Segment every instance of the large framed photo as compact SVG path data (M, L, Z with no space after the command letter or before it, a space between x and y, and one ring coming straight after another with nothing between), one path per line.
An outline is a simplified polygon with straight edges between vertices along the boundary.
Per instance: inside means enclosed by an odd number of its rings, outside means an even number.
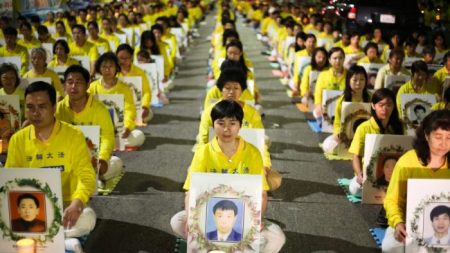
M20 100L19 96L15 95L0 95L0 132L1 148L1 152L6 152L10 136L18 130L20 129L22 116L21 115Z
M425 252L448 252L450 248L449 230L450 226L450 179L409 179L408 182L406 224L406 228L408 236L406 239L406 253Z
M98 164L98 158L100 143L100 126L96 125L77 125L77 127L81 130L85 137L86 143L90 153L91 158L91 162L96 172L96 181L97 183L99 179ZM98 185L96 185L95 194L99 193L98 192Z
M0 252L5 253L17 253L16 242L21 239L28 238L35 240L36 244L36 253L45 253L64 252L64 230L62 226L62 218L63 212L61 182L60 170L51 169L26 169L13 168L9 169L0 169L0 234Z
M333 132L333 124L335 115L335 111L336 103L340 96L342 95L343 91L337 90L323 90L322 101L323 115L322 128L322 132L331 133Z
M262 179L261 175L235 174L207 173L193 173L191 179L191 187L189 193L188 241L188 247L199 250L195 252L205 253L217 250L228 252L234 252L238 251L247 252L260 252L259 246L261 221L262 185Z
M366 70L368 78L368 89L373 90L375 86L375 83L376 77L380 68L384 66L384 64L376 63L360 63L362 64L357 64L363 67Z
M401 94L401 113L403 122L406 124L407 130L409 135L414 135L414 131L420 124L425 117L431 112L431 108L436 102L436 96L431 94Z
M125 150L126 139L121 138L120 135L123 131L124 127L124 94L97 94L97 99L103 102L103 103L107 108L109 112L114 126L115 132L115 148L121 151Z
M339 138L346 147L349 148L355 132L358 126L362 123L367 120L371 117L371 107L369 103L345 102L342 103L341 120L341 133L339 134Z
M365 138L365 144L363 170L364 179L362 197L362 202L366 204L383 204L383 202L390 179L395 165L398 160L404 153L412 148L413 137L409 136L397 135L367 134Z
M120 77L120 78L123 82L129 86L132 91L135 105L136 107L136 119L135 121L137 126L146 126L143 122L142 114L142 110L143 84L142 77L138 76L129 76L125 77Z
M406 75L386 75L385 77L384 84L384 88L387 88L392 90L396 94L401 86L410 80L410 76Z

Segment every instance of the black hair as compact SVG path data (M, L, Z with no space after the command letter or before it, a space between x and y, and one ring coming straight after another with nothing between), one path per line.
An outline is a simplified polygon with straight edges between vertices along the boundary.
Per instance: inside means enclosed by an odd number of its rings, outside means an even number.
M426 112L426 108L422 105L420 104L416 105L415 105L413 109L413 110L416 114L418 110L422 110Z
M20 202L24 199L29 199L33 200L37 208L39 208L40 204L38 199L37 198L37 197L32 194L28 193L26 193L19 195L19 197L17 199L17 207L21 206L20 205Z
M98 31L99 31L99 27L97 22L95 21L89 21L87 25L87 27L91 26L91 25Z
M447 51L444 56L442 61L442 65L445 65L447 61L450 57L450 51Z
M356 120L353 123L352 129L354 133L355 133L359 125L360 125L364 122L367 121L367 118L360 118Z
M229 200L221 200L214 205L213 210L214 215L217 209L222 210L233 210L235 217L238 213L237 207L235 203Z
M39 25L36 30L37 30L37 33L40 34L48 34L49 32L47 27L43 25Z
M212 109L210 114L213 124L216 120L226 118L230 118L238 120L240 125L242 125L242 123L244 115L242 107L239 103L233 100L230 100L224 99L215 104Z
M223 33L222 41L222 45L225 46L226 46L226 41L231 37L235 37L238 41L239 39L239 35L236 30L230 29L225 29Z
M72 29L72 31L75 29L79 29L82 33L86 34L86 30L85 26L84 26L80 24L76 24L74 25L73 25L71 29Z
M344 57L345 57L345 53L341 47L332 47L328 52L328 58L330 58L333 53L337 52L341 52Z
M72 65L68 67L64 73L64 80L66 81L69 74L74 73L80 73L83 77L86 83L89 84L90 79L90 75L89 71L85 69L85 68L80 65Z
M411 74L413 75L419 72L423 72L428 73L428 67L426 63L422 60L418 60L418 61L413 62L411 66Z
M15 87L18 87L20 83L20 76L19 74L16 66L10 63L4 63L0 65L0 76L8 72L12 72L15 74L16 78ZM1 82L1 78L0 81L0 86L3 86Z
M368 42L365 46L364 49L364 54L367 55L367 51L371 48L372 48L376 49L377 53L378 56L378 45L376 43L372 42Z
M95 70L96 72L101 74L100 70L103 63L103 62L108 61L112 61L114 64L116 68L116 73L119 73L121 70L117 56L112 52L106 52L99 57L95 63Z
M303 39L301 40L306 41L306 33L305 33L302 31L301 31L297 33L295 39L295 50L296 52L305 49L301 47L297 44L297 42L298 39Z
M395 48L390 51L389 56L388 58L390 59L395 56L403 58L405 58L405 54L403 50L404 49L399 48Z
M311 38L315 40L316 41L317 41L316 36L314 34L310 33L309 33L307 34L306 34L305 38L305 42L307 39L311 39Z
M408 37L405 41L404 45L406 46L404 47L411 46L417 46L418 42L417 39L416 39L412 37Z
M164 33L164 27L162 25L155 23L157 24L152 25L151 29L152 33L154 30L159 30L163 35Z
M129 54L133 56L134 52L134 49L128 44L123 43L125 44L121 44L117 47L116 52L116 56L120 51L124 51L123 50L128 52Z
M43 81L38 81L30 84L25 90L25 97L29 94L35 93L36 92L45 91L48 95L52 106L55 106L56 104L56 91L54 87L48 83Z
M70 53L70 49L66 40L60 39L56 41L53 46L53 54L56 54L56 47L57 45L61 45L64 49L65 53L68 54Z
M329 66L328 55L328 54L325 48L323 47L317 47L313 49L311 56L311 68L314 70L321 70L324 69ZM324 66L320 69L319 68L318 64L315 59L316 54L318 53L321 52L324 54L325 58L325 62Z
M447 87L444 92L443 100L444 100L445 102L446 108L447 106L450 102L450 87Z
M438 37L442 37L443 39L443 44L444 48L447 48L446 39L445 34L441 31L436 31L433 35L432 39L433 41L433 45L435 40Z
M447 214L449 217L450 219L450 207L444 205L440 205L435 207L434 207L430 213L430 219L432 222L434 218L439 216L443 214Z
M142 31L141 38L140 48L144 50L150 50L152 54L159 55L160 53L159 48L157 44L156 39L152 31L148 30L147 30L143 32ZM153 43L152 47L150 48L146 48L145 45L145 41L147 40L151 40Z
M344 101L351 102L352 100L352 90L350 84L350 80L354 75L359 74L363 74L365 78L365 82L364 87L362 93L363 102L369 102L370 97L369 94L367 87L368 82L368 78L367 73L363 67L355 64L353 64L347 71L345 87L344 92Z
M231 81L232 82L238 82L241 86L243 92L247 87L247 85L246 80L247 82L246 74L241 68L237 67L227 67L229 68L225 68L221 69L221 73L218 79L217 80L216 85L219 89L221 91L226 83Z
M12 35L17 37L18 33L16 29L12 27L9 26L9 27L4 28L3 31L4 35Z
M445 110L439 110L433 111L424 118L419 126L416 130L416 138L414 139L413 146L421 163L425 166L429 164L431 158L429 144L427 139L431 132L440 129L450 131L450 110L443 109ZM450 162L450 151L446 155L446 160Z
M428 45L424 47L422 51L422 55L431 54L433 57L434 58L436 52L434 47L430 45ZM450 57L450 54L449 55Z
M26 21L22 23L21 23L19 28L22 29L22 27L25 27L29 29L30 30L32 30L32 27L30 23Z
M398 109L397 111L396 102L396 97L395 93L391 90L387 88L380 88L373 93L371 101L373 105L377 104L377 103L386 98L392 99L391 100L393 104L393 110L390 116L387 126L387 128L391 127L393 130L394 134L401 135L402 135L404 131L403 128L403 124L399 118ZM382 134L386 134L386 130L383 126L380 119L379 120L374 109L372 107L371 112L371 113L380 129L380 133Z
M241 42L238 39L237 41L233 41L227 44L226 46L226 50L227 52L230 47L237 47L241 52L241 56L238 62L242 67L243 71L247 73L249 70L245 63L244 56L243 46Z

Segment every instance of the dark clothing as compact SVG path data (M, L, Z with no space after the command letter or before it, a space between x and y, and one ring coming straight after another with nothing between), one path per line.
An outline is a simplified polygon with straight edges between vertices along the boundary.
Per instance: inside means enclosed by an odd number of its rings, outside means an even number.
M241 241L243 235L237 232L233 229L232 230L228 237L226 241L234 241L236 242ZM207 238L208 240L217 241L218 239L218 234L217 230L212 231L207 233Z
M38 220L36 219L30 222L26 221L21 218L10 221L12 222L11 223L11 230L15 232L29 232L36 233L45 232L46 230L46 225L44 221Z

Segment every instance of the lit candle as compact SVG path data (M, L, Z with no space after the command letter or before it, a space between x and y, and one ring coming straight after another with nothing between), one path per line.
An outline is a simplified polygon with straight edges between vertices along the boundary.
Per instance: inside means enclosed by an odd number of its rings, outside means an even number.
M17 242L17 253L35 253L35 242L33 239L25 238L26 239L22 239L18 241Z

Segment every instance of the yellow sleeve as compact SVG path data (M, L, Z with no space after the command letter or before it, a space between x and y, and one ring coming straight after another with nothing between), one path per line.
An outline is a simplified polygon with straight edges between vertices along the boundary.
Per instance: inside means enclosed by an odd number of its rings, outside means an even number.
M384 201L384 208L385 208L389 226L394 228L400 223L405 223L405 212L404 208L406 204L407 178L405 170L407 169L403 167L404 161L400 158L395 167L390 181Z
M385 69L383 66L378 72L375 80L374 89L376 90L382 88L384 88L384 81L386 73L385 74Z
M125 87L123 89L122 94L124 94L124 125L129 131L134 130L135 126L136 113L136 109L131 89L125 84L124 83Z
M200 144L205 144L209 142L209 129L212 125L212 121L210 116L213 105L209 105L209 106L205 108L202 114L199 126L199 132L197 138L197 142Z
M344 98L344 96L341 96L336 103L335 112L335 116L333 124L333 134L338 135L336 134L340 134L341 130L341 117L342 105Z
M191 173L196 172L206 172L206 166L205 162L206 162L205 152L208 147L206 146L208 145L202 145L204 146L198 148L195 153L191 163L188 170L187 176L185 182L183 186L183 189L188 190L190 189L190 183Z
M308 65L305 69L305 70L301 78L301 82L299 87L300 93L301 96L305 96L309 91L309 79L312 68L311 65Z
M209 90L208 91L205 98L203 107L204 109L204 110L210 106L211 104L210 100L213 99L218 99L221 97L217 97L217 91L219 91L220 92L216 85Z
M72 170L75 176L76 177L71 177L71 185L73 185L75 179L76 181L76 189L72 194L71 199L79 199L85 204L88 202L95 189L95 180L96 176L91 162L91 157L88 150L85 139L82 133L80 131L70 140L71 146L72 144L71 150L72 157L70 157L71 161Z
M91 62L95 62L99 57L98 50L97 52L97 48L96 46L92 46L89 50L88 55Z
M299 80L301 77L299 75L299 67L298 52L296 52L294 56L293 79L294 84L298 84Z
M263 162L260 152L255 148L253 148L251 153L251 157L253 157L249 160L252 161L250 165L250 174L258 175L259 173L262 177L262 187L264 191L268 191L270 188L267 182L264 169Z
M327 85L326 80L327 82L327 72L321 72L318 77L315 88L314 97L314 102L316 106L321 106L322 104L322 97L323 89L325 89Z
M8 152L7 155L7 159L5 165L6 168L16 168L25 167L25 162L23 159L23 155L25 152L23 149L23 145L18 145L19 140L16 140L21 136L17 133L13 135L9 141L8 148L8 150L14 150L14 152Z
M51 71L50 74L51 72L50 76L52 81L53 86L55 89L57 93L57 97L61 97L64 96L64 91L62 86L61 81L57 74L55 72Z
M213 60L212 64L211 65L212 70L214 79L216 79L216 81L219 77L221 72L220 70L220 66L218 66L218 61L219 61L218 59L220 58L216 57Z
M364 129L363 124L362 124L357 128L352 141L350 147L348 151L349 153L363 157L364 151L365 136L366 134L365 127Z
M263 166L266 167L271 168L272 166L270 154L268 145L266 144L264 144L263 161Z
M401 108L402 110L401 105L401 95L404 94L404 85L402 85L399 89L396 96L396 104L400 120L401 118L402 120L402 113L403 115Z
M20 55L21 59L21 67L20 74L23 75L28 71L29 61L29 55L27 50L22 50Z
M115 145L114 134L114 127L111 120L109 113L105 106L102 103L99 107L98 112L96 112L96 117L98 118L98 122L101 122L101 126L100 124L101 130L100 135L101 141L99 151L99 159L104 160L108 162L111 157L112 152Z

